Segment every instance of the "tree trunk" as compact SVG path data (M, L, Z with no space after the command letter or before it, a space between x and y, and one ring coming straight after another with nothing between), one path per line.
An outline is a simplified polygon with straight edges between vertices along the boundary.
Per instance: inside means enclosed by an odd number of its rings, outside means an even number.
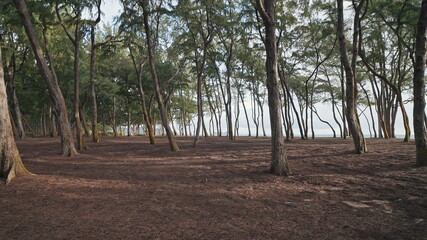
M72 138L72 134L70 125L68 119L68 114L66 108L65 101L57 81L53 77L48 66L34 28L31 22L31 18L27 8L25 4L24 0L14 0L14 3L18 11L23 22L26 33L28 37L36 59L39 70L45 82L49 89L51 95L55 103L55 109L58 115L58 123L59 121L62 149L62 154L66 156L73 156L77 154Z
M14 121L12 112L9 112L9 116L11 120L11 124L13 136L18 136L18 131L15 124L15 121Z
M341 125L337 118L336 113L336 109L335 111L336 105L336 104L333 90L331 82L328 74L326 68L325 69L325 74L328 84L330 91L331 99L332 109L333 117L335 122L338 126L340 131L340 136L343 137L343 130Z
M344 67L346 78L346 111L348 126L352 136L355 148L355 152L358 154L362 153L367 152L367 148L363 134L361 130L360 124L357 113L357 88L355 74L355 67L351 65L348 56L344 31L343 6L343 0L337 0L338 6L338 28L337 33L340 45L341 62ZM354 54L354 59L358 54ZM354 29L354 31L358 31L358 29Z
M15 119L16 127L18 135L19 138L22 139L26 137L22 121L22 114L21 114L19 102L16 91L16 63L15 54L13 54L10 61L9 65L9 69L8 73L9 77L9 85L10 93L12 94L11 99L13 104L12 106L13 110L12 112Z
M93 142L98 143L100 140L98 126L98 114L97 110L96 89L96 84L95 80L96 70L96 55L97 49L95 45L95 26L91 26L91 45L90 66L90 87L92 104L91 108L92 112L92 138Z
M216 126L218 126L219 122L218 123L218 118L216 113L214 105L212 104L211 97L212 97L208 90L206 82L204 80L203 84L207 98L209 107L211 112L211 116L212 114L215 120ZM213 127L213 133L215 130L213 125ZM214 133L211 134L214 135ZM217 131L219 131L218 129Z
M131 135L131 115L130 102L128 98L127 103L127 118L128 116L127 121L127 136L130 137Z
M250 126L249 119L246 107L244 102L244 98L242 92L243 91L239 91L238 93L241 99L241 100L243 107L245 115L245 117L247 124L248 132L248 136L251 136L251 130Z
M146 39L148 51L148 55L151 75L152 77L155 92L158 104L159 112L162 122L164 128L168 137L169 143L172 151L178 151L179 149L169 125L168 117L167 111L164 105L163 98L160 91L159 79L158 78L156 66L156 61L154 57L154 51L151 40L151 32L150 27L148 21L148 1L144 1L142 4L143 10L144 26L146 35Z
M265 43L267 58L266 63L268 98L268 103L269 107L272 145L272 156L270 168L270 172L279 175L284 175L286 176L291 174L288 163L284 147L284 142L280 110L280 102L279 81L277 61L277 50L275 30L276 30L275 23L275 0L264 0L262 3L261 0L257 0L257 9L262 17L265 27Z
M82 123L80 117L80 34L80 23L77 23L75 31L74 48L74 115L76 123L76 136L77 146L78 150L86 150L87 148L84 138L83 129Z
M207 51L208 45L210 42L205 41L204 45L203 54L203 59L200 67L197 66L197 109L198 111L197 126L193 143L193 147L196 147L199 141L199 137L201 128L202 128L203 116L203 107L202 90L202 86L204 79L204 67L206 60Z
M416 148L416 166L427 166L427 140L426 127L424 123L425 113L425 82L424 78L425 74L426 50L426 39L427 17L427 0L423 0L417 26L416 43L413 84L414 84L414 99L413 120L415 136Z
M137 77L138 83L138 87L140 95L141 105L143 112L143 116L146 127L146 131L148 134L150 142L150 144L155 145L156 143L153 130L152 122L150 121L150 117L149 110L147 109L145 92L143 88L142 79L142 69L146 62L146 60L138 62L138 64L132 50L132 49L129 45L129 50Z
M295 105L290 91L288 86L287 86L285 77L284 76L283 70L282 68L280 72L279 70L279 75L283 92L286 92L286 95L288 95L292 108L297 119L297 122L299 129L301 137L301 139L305 139L303 127L303 123L301 123L299 115Z
M374 115L372 109L372 105L370 100L369 95L367 91L364 87L363 84L360 84L361 88L365 94L369 109L372 123L372 128L374 132L374 138L377 138L377 132L375 126ZM369 124L369 121L368 122Z
M343 138L346 139L348 135L348 131L346 121L346 113L345 115L346 109L346 105L345 101L346 97L344 74L344 70L342 65L341 63L340 72L341 76L340 77L341 89L342 97L341 101L342 105L342 112L343 130Z
M4 74L1 47L0 49L0 149L1 153L0 162L0 177L5 178L7 184L17 175L31 174L24 166L15 142L12 130L10 115L8 107L5 82L4 79Z

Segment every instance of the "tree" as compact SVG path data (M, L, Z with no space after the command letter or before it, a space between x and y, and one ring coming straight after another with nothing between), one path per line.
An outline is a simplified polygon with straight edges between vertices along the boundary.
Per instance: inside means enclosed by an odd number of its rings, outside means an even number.
M102 47L106 45L117 41L117 36L111 37L102 42L96 43L96 36L95 31L96 25L100 22L101 18L101 1L97 0L97 9L98 15L96 20L90 22L90 47L91 45L90 52L90 71L89 76L90 88L90 92L92 103L91 110L92 108L92 139L95 143L100 141L98 126L98 112L96 88L96 62L97 50Z
M362 153L367 152L367 149L365 141L360 125L359 119L357 113L357 97L356 64L357 53L358 49L356 44L358 35L357 32L360 28L358 19L359 17L360 11L363 7L365 1L363 0L360 2L356 9L353 42L353 57L351 63L350 63L347 50L346 41L344 33L343 0L337 0L338 22L337 32L337 36L339 41L341 58L341 63L344 67L346 80L346 101L347 105L346 112L349 129L351 133L355 147L355 152L359 154Z
M413 119L416 147L416 166L427 166L427 138L425 120L425 75L426 53L426 40L427 18L427 0L422 0L421 9L417 26L415 52L414 75L413 79L414 97Z
M377 101L383 101L392 105L384 107L377 103L379 111L379 121L386 137L395 137L394 130L394 119L396 118L397 106L401 109L405 132L404 142L409 142L411 133L409 123L409 119L404 106L404 100L402 95L405 85L408 85L410 78L407 77L412 66L410 59L412 50L404 47L407 43L402 36L408 35L413 36L412 25L415 25L415 20L407 15L414 15L414 10L410 10L410 1L396 1L391 4L388 2L377 1L369 5L370 10L368 13L367 7L359 20L358 26L362 26L361 22L371 10L374 13L366 24L359 28L359 35L359 48L358 52L364 65L374 76L382 81L381 88L389 87L391 91L387 91L383 94L373 93L377 96L384 96L385 100L376 98ZM366 42L367 49L366 54L362 42ZM369 33L365 38L362 29L366 29L365 33L369 31ZM390 27L384 30L384 24ZM390 100L395 99L396 103ZM378 83L374 82L375 86Z
M272 156L270 168L270 172L279 175L284 175L286 176L291 174L288 163L284 147L284 140L281 119L281 110L279 86L279 80L277 60L277 45L275 21L275 0L256 0L256 6L257 10L262 17L265 28L265 45L267 58L266 59L267 84L268 94L268 101L270 116L272 147Z
M180 1L178 8L182 12L178 11L183 19L188 30L183 35L183 37L188 39L186 40L194 53L193 59L194 57L195 70L197 77L196 94L197 92L197 108L198 112L197 119L197 126L193 143L193 147L196 147L199 141L200 133L203 127L206 138L207 133L204 121L203 96L202 88L205 83L206 74L205 72L206 64L208 57L208 51L213 41L215 34L213 23L214 1Z
M62 154L66 156L73 156L77 154L72 137L71 127L68 120L68 115L65 103L65 101L56 78L54 78L45 58L44 54L39 41L35 30L31 22L31 17L29 13L24 0L13 0L15 6L19 13L36 59L39 70L46 84L55 103L55 108L60 129L61 140L62 148Z
M148 21L149 7L149 2L146 0L144 0L140 3L143 10L143 18L145 31L146 35L146 39L148 55L148 59L150 68L150 72L152 77L155 93L162 122L167 134L170 146L172 151L178 151L179 149L169 125L168 115L167 110L164 103L160 88L159 80L156 65L156 60L154 54L154 48L151 35L152 35L150 26Z
M82 36L82 32L81 28L83 23L81 17L84 7L80 0L74 3L72 8L75 15L71 17L74 21L75 26L74 33L73 37L62 19L60 11L58 4L55 5L56 13L59 21L67 36L72 43L74 48L73 50L74 56L74 70L73 74L74 90L74 114L76 130L76 134L77 146L78 150L83 150L87 149L84 138L83 132L83 128L80 113L80 48ZM64 6L67 7L67 5Z
M13 115L15 119L17 129L19 138L25 138L25 133L22 120L22 115L21 113L19 101L17 96L16 83L16 75L21 69L26 59L27 51L28 53L28 48L24 48L22 55L22 60L18 67L17 64L17 56L18 52L16 46L13 50L17 53L13 52L8 65L9 70L8 71L8 75L9 79L8 83L11 95L12 101ZM15 44L13 40L13 36L10 36L11 44Z
M4 74L2 58L2 51L0 46L0 150L1 154L0 163L0 177L6 178L6 184L8 184L14 177L18 175L22 175L31 174L25 167L23 163L18 150L14 139L8 105L7 100L6 90L4 78Z

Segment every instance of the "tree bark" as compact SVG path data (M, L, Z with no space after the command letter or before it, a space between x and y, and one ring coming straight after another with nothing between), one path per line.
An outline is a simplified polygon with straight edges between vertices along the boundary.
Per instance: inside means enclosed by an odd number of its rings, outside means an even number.
M352 64L350 64L347 51L346 40L344 34L344 28L343 5L343 0L337 0L338 20L338 26L337 33L339 41L340 46L341 62L344 67L345 72L346 84L346 115L348 123L348 126L352 136L355 148L355 152L359 154L367 152L367 148L363 134L361 130L360 124L357 113L357 88L355 74L355 59L353 59ZM358 29L354 29L356 36ZM353 57L354 58L357 56L357 51ZM353 48L353 52L357 50L357 48ZM357 22L356 18L354 22Z
M95 26L91 26L91 44L90 65L90 86L92 105L92 138L93 142L97 143L100 141L98 125L98 113L97 109L96 90L95 74L96 68L96 56L97 48L95 44Z
M193 147L196 147L199 141L200 129L201 131L203 120L203 107L202 90L202 86L204 79L204 68L206 60L208 47L210 43L209 39L202 38L204 39L203 58L199 68L197 65L197 105L198 113L197 126L193 143Z
M80 53L81 31L81 27L82 25L81 18L80 1L78 1L75 7L76 11L75 22L74 37L69 33L67 28L62 21L58 6L56 3L56 14L61 25L64 31L69 39L72 43L74 48L73 52L74 54L73 76L74 84L74 113L76 132L76 136L77 146L78 150L86 150L87 148L84 138L84 132L82 123L80 117Z
M145 31L146 35L146 39L148 51L148 56L151 74L153 82L155 92L158 104L159 111L163 126L165 128L168 138L170 146L172 151L178 151L179 149L169 125L168 117L167 111L164 105L163 98L160 91L159 79L158 78L156 66L156 61L154 55L154 51L151 38L151 32L150 27L148 21L148 1L144 1L142 4L143 12L143 18Z
M150 144L155 145L156 143L152 124L150 120L150 116L146 103L146 97L142 82L142 69L146 62L146 60L142 60L138 62L137 62L132 50L131 46L128 46L129 51L137 77L138 83L138 87L140 95L141 105L143 112L143 116L146 127L146 131L148 134L150 142Z
M28 37L37 62L38 67L41 74L46 84L55 103L55 109L58 115L58 123L59 121L62 149L62 154L66 156L73 156L77 154L72 138L72 134L70 125L68 119L68 115L66 107L64 98L57 82L52 75L48 66L42 49L36 33L34 28L31 22L31 18L27 8L25 4L24 0L14 0L14 3L18 11L23 22L26 33Z
M16 145L13 134L12 129L10 115L8 107L6 89L4 78L4 74L1 47L0 50L0 150L1 154L0 159L0 177L5 178L7 185L15 176L20 175L31 174L25 167L23 163Z
M414 89L414 99L413 120L415 136L416 148L416 166L427 166L427 140L426 127L424 123L425 113L425 80L426 48L426 39L427 17L427 0L423 0L421 5L421 9L417 26L415 52L414 75L413 79Z
M11 95L12 105L12 113L15 119L16 124L16 128L18 135L19 138L22 139L26 137L22 121L22 115L20 110L20 106L16 91L16 74L18 70L16 68L16 60L15 53L13 53L10 60L9 64L9 69L8 73L9 79L9 89L12 96ZM21 67L23 63L24 63L27 51L25 51L23 55L23 60L21 64ZM12 120L12 124L14 123Z
M242 90L238 91L238 96L239 94L242 103L245 115L246 123L247 121L248 136L251 136L251 129L249 121L249 119L247 111L244 100L244 97L242 91L240 91Z
M272 145L272 157L270 167L270 172L277 175L284 175L286 176L291 174L288 163L284 147L284 140L281 119L280 108L281 104L280 103L279 80L277 60L277 42L275 33L276 29L275 22L275 0L257 0L256 5L258 11L262 17L265 28L265 45L267 57L266 63L268 98L268 103L269 107Z
M77 146L78 150L86 150L87 148L84 138L83 129L82 123L80 117L80 36L80 23L77 23L75 31L74 48L74 115L76 123L76 134Z

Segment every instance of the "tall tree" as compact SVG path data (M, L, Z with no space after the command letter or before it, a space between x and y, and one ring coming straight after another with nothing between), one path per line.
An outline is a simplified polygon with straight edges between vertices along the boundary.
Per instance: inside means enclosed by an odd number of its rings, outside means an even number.
M4 74L2 58L2 51L0 46L0 149L1 153L0 162L0 177L6 178L6 184L10 182L16 175L25 174L30 174L23 164L13 136L12 128L8 105L7 100L6 90L4 78Z
M78 150L83 150L87 149L84 138L84 133L80 113L80 47L82 36L82 30L81 28L83 23L81 18L83 10L83 6L80 0L77 0L73 5L72 9L73 9L75 16L72 16L75 25L74 28L74 36L70 33L68 28L65 24L62 18L58 4L55 5L57 17L67 36L72 43L74 48L73 50L74 56L74 70L73 74L74 90L74 114L76 130L76 134L77 146ZM68 4L63 6L68 7Z
M96 43L95 37L95 30L97 25L101 19L101 6L102 0L97 0L96 4L98 16L95 21L89 21L91 31L90 36L90 69L89 79L90 85L90 92L92 103L92 139L95 143L100 141L98 125L98 112L96 88L96 68L97 70L96 64L97 50L103 46L107 45L114 42L118 42L117 38L120 33L115 36L110 36L102 42Z
M100 22L101 10L100 12L101 1L97 0L98 16L96 20L91 23L91 27L90 40L91 44L90 59L90 74L89 78L90 86L90 91L92 103L92 138L93 142L99 142L100 140L98 126L98 114L96 94L96 57L97 49L103 44L96 44L95 39L95 31L96 25Z
M358 55L358 49L357 45L358 31L360 27L358 24L359 23L358 18L365 1L362 0L356 8L355 16L355 20L353 42L353 58L350 64L349 60L346 43L346 39L344 33L344 17L343 0L337 0L338 21L337 25L337 34L340 46L341 62L343 66L345 71L346 87L346 102L347 104L346 113L349 129L351 133L355 147L355 152L359 154L362 153L367 152L367 149L364 137L361 128L359 120L357 113L357 96L356 63L356 59Z
M421 9L417 26L415 52L414 75L413 79L414 97L413 121L415 134L416 148L416 166L427 166L427 138L425 120L425 75L426 53L426 40L427 18L427 0L422 0Z
M272 145L272 156L270 168L270 172L279 175L291 175L284 147L284 140L281 119L281 108L279 86L279 80L277 60L277 43L275 21L275 0L256 0L256 6L257 10L262 17L265 28L265 45L267 58L266 59L267 84L268 94L268 103L269 107Z
M149 12L149 1L143 0L140 3L143 10L143 19L146 36L146 39L150 72L152 77L155 93L157 100L159 111L163 126L165 128L169 143L172 151L178 151L179 149L169 125L168 115L167 110L164 103L160 88L159 80L156 65L156 60L154 54L154 47L152 41L152 34L148 19Z
M20 46L19 41L15 36L15 35L12 31L8 34L8 45L11 47L12 51L10 58L6 60L6 64L8 68L8 85L10 94L11 102L11 112L15 121L16 129L17 127L18 136L20 139L25 138L25 134L20 106L17 94L16 81L17 74L22 68L26 60L29 48ZM20 63L17 63L20 54L22 59L21 59Z
M55 108L60 129L61 140L62 148L62 154L66 156L73 156L77 154L72 138L72 134L71 127L68 120L68 115L63 95L60 89L57 80L53 76L48 65L39 41L35 30L31 22L31 17L29 13L24 0L13 0L15 6L19 13L36 59L39 70L46 84L55 103Z

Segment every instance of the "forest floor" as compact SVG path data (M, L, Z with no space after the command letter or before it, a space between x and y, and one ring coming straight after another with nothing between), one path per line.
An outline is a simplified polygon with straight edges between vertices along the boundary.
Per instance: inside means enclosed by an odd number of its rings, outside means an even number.
M281 177L269 174L270 139L241 137L234 141L216 137L202 139L198 147L191 148L192 138L177 137L181 150L177 152L170 152L166 137L157 137L158 145L149 145L147 137L106 137L96 144L86 139L90 148L75 157L60 157L60 144L57 138L33 138L17 141L24 163L28 169L37 175L16 177L9 185L0 184L0 239L427 239L427 168L414 168L414 143L403 143L401 139L367 139L369 153L358 155L352 153L353 145L352 140L326 138L286 141L286 147L293 176Z

